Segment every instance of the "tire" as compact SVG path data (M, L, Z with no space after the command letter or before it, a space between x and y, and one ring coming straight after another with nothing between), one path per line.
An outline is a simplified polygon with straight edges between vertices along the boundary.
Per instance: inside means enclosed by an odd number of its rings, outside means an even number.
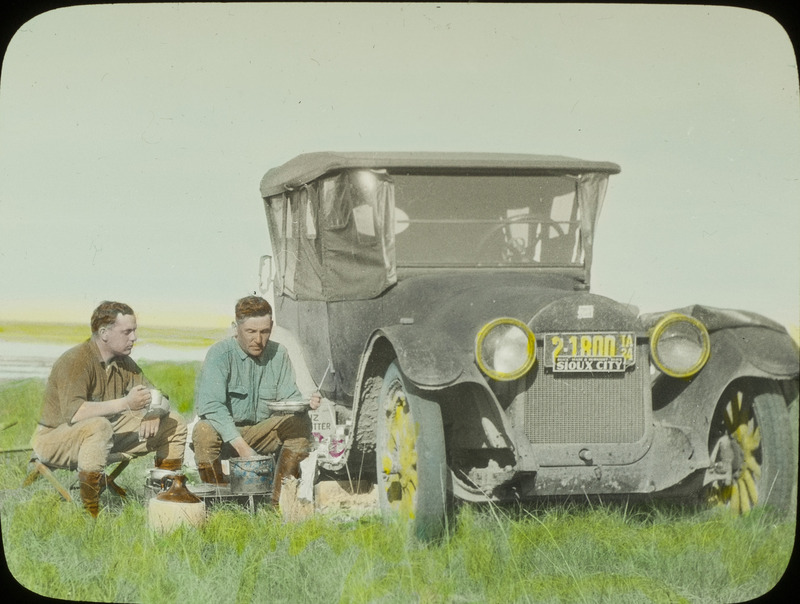
M384 516L409 522L417 538L424 541L438 539L443 534L446 523L448 476L441 411L438 404L428 399L408 382L395 361L390 364L384 378L379 400L376 461L378 494L380 510Z
M788 512L791 506L795 475L797 471L787 405L777 384L764 380L744 379L730 385L719 401L710 432L709 449L712 453L712 463L727 458L732 460L732 475L730 480L717 480L706 486L705 499L711 507L725 507L735 514L746 514L754 507L769 506L783 513Z

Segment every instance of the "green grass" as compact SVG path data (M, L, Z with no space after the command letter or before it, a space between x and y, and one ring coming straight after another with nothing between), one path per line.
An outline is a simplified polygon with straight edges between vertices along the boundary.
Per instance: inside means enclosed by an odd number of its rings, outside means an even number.
M147 531L147 512L142 483L152 458L136 459L118 481L130 491L127 503L105 492L100 517L92 521L77 503L65 503L44 479L22 489L28 454L5 452L0 470L0 521L7 564L14 577L29 589L46 596L72 600L158 603L175 601L404 603L409 602L668 602L715 603L747 600L769 591L781 578L794 546L795 523L760 509L743 518L661 504L572 504L532 507L464 506L457 510L447 538L439 544L421 544L409 539L402 526L370 516L344 521L318 515L301 523L285 524L277 513L265 506L252 515L234 506L215 507L204 529L184 528L164 538ZM0 433L4 449L26 446L37 419L44 385L41 380L26 380L0 385L0 422L18 422ZM148 363L144 371L189 413L196 366ZM57 471L63 483L70 483L70 473Z
M183 415L190 416L193 410L193 404L196 375L201 366L201 362L179 363L173 363L155 362L142 360L138 363L144 373L152 383L169 396L172 406Z

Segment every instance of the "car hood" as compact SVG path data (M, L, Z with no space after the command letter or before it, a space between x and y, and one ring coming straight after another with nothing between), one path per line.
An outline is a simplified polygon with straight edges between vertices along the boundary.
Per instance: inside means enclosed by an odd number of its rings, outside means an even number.
M536 335L557 331L640 330L635 310L606 298L576 289L576 281L561 276L524 273L475 272L452 275L423 275L405 279L387 293L385 304L399 311L397 323L386 325L377 331L391 340L405 373L420 385L431 387L453 383L463 371L474 374L474 346L477 333L488 322L501 317L515 318L530 325Z
M477 330L489 321L501 317L512 317L531 325L534 330L560 330L564 331L601 326L607 329L633 329L640 328L636 318L636 309L579 289L578 281L558 275L532 275L528 272L476 273L437 276L428 275L407 279L397 285L392 297L402 301L398 306L415 310L405 319L431 334L445 332L455 339L460 339L459 334L465 335L471 344ZM592 326L579 326L577 322L583 322ZM582 309L583 318L579 318L578 309Z

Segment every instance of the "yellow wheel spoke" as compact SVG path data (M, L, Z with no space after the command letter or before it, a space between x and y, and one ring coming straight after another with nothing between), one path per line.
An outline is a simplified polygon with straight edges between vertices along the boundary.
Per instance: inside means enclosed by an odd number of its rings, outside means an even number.
M739 486L738 490L739 494L740 502L740 509L742 514L746 514L750 512L751 508L751 502L746 486L744 485L744 481L740 478L738 482Z
M759 426L755 428L747 437L746 442L748 446L750 451L754 451L760 446L761 442L761 435Z
M758 491L755 483L749 469L745 469L742 474L741 481L745 485L745 490L749 499L753 506L757 505L758 501Z
M736 440L740 445L744 445L745 442L748 436L748 426L745 424L739 424L736 428L733 434Z
M733 432L738 425L742 423L741 417L742 407L742 399L741 392L739 392L734 399L730 401L728 408L729 412L728 420L728 427L730 432Z
M730 487L730 500L731 510L736 514L740 514L740 501L738 485L734 482Z
M732 485L724 486L719 488L718 492L719 502L718 500L719 505L727 505L731 501L732 497L732 492L733 488Z
M733 402L730 402L726 407L723 415L723 419L726 427L729 433L733 433L735 429L735 420L733 408Z
M388 436L387 441L387 449L382 458L382 468L386 477L385 488L390 505L403 517L411 519L415 516L414 510L417 486L417 464L418 460L416 446L418 427L414 423L405 394L402 390L398 389L393 393L386 416Z
M744 462L745 466L753 476L757 479L761 477L761 467L756 459L752 455L746 457Z
M758 482L762 474L762 470L760 462L761 432L752 411L751 396L740 390L730 397L722 412L722 422L729 438L731 445L737 452L733 469L735 477L732 484L728 485L715 483L709 487L707 500L709 504L727 506L733 514L745 514L758 504L759 497Z

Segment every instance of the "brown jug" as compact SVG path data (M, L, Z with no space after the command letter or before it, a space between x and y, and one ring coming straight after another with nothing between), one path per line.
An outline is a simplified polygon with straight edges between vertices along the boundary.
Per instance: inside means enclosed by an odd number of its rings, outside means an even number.
M172 481L169 488L162 491L148 502L148 524L153 531L162 534L168 533L182 525L201 527L206 522L206 507L202 500L189 491L185 484L186 478L182 473L176 475L163 477L161 483L162 489L168 480Z

